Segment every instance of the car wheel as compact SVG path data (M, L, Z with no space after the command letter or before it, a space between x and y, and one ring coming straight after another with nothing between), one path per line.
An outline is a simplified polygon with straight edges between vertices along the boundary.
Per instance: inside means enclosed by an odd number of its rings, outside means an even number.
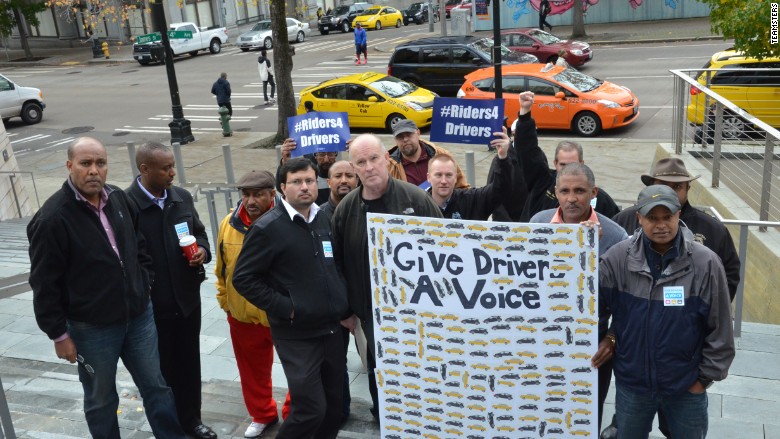
M397 20L396 24L396 28L400 28L401 26L401 20Z
M299 44L300 43L304 42L305 38L305 35L303 31L299 31L297 35L296 40Z
M268 50L272 49L273 45L272 40L270 37L267 37L264 41L263 46Z
M724 113L722 124L723 125L722 132L722 139L738 139L746 135L748 130L748 126L743 119L736 115L729 112L730 113Z
M396 113L394 113L389 116L388 117L386 121L386 129L390 132L392 132L396 124L405 119L403 115Z
M24 105L22 109L21 116L22 120L27 124L35 124L40 122L42 118L42 107L37 103L29 102Z
M574 119L572 123L572 130L581 136L590 137L597 135L601 130L601 122L599 117L594 112L585 111L578 114Z
M381 30L382 26L381 22L377 20L375 28L377 31Z
M322 30L320 31L321 35L327 35L329 34L329 30Z
M241 48L241 51L245 52L249 51L249 48Z
M341 26L341 29L342 33L346 33L350 31L350 24L346 21L344 21Z
M210 53L215 54L220 53L221 49L221 44L220 40L214 38L211 42L209 47Z

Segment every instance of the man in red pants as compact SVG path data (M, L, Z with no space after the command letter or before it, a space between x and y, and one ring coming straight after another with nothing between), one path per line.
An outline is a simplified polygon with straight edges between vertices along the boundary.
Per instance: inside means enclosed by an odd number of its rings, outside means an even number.
M277 406L272 394L271 370L274 350L268 320L265 312L252 305L234 290L232 278L236 263L243 244L244 236L253 222L274 206L275 200L275 179L268 171L253 171L243 174L236 186L241 192L241 200L237 207L223 219L220 225L217 243L217 258L215 272L217 278L216 287L218 291L217 298L222 309L226 311L236 360L239 371L245 404L252 420L244 436L248 438L260 438L268 428L278 422ZM289 411L289 393L285 403L285 409Z

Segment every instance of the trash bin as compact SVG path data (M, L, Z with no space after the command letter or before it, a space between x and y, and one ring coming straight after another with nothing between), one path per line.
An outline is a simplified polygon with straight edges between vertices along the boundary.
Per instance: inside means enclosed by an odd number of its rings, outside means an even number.
M102 41L97 37L92 36L94 37L91 37L92 43L93 58L103 58L104 56L102 49Z
M454 8L450 11L451 17L451 30L453 35L457 35L464 36L470 34L470 26L471 10L463 8Z

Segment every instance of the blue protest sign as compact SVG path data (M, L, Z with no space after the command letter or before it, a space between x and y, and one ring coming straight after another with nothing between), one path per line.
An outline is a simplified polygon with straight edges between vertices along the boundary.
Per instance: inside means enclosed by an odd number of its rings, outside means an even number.
M444 98L436 97L434 101L433 116L430 134L431 141L448 143L489 144L494 137L493 133L502 131L504 111L504 100L485 100L450 98Z
M346 150L346 142L350 136L347 112L311 112L301 115L288 117L288 129L289 135L297 144L297 148L291 151L291 156L295 157L318 152L337 152Z

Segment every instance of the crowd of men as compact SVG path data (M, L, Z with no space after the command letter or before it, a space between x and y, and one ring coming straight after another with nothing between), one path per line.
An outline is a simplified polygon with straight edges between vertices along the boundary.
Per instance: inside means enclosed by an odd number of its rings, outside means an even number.
M707 387L725 378L735 353L730 308L739 280L739 261L730 236L723 225L687 203L692 177L680 158L661 159L642 180L645 185L635 205L622 211L597 184L593 171L585 164L582 145L566 140L556 147L552 170L539 146L532 114L534 93L523 93L513 138L496 132L490 146L496 151L486 186L470 188L455 158L447 150L422 140L416 124L404 119L393 128L394 146L389 151L375 135L363 134L348 142L348 160L338 161L334 152L291 158L296 142L287 138L277 173L253 169L239 178L240 202L222 221L212 249L189 192L173 185L175 162L170 149L153 141L139 147L135 160L140 175L125 190L106 184L108 159L105 147L94 138L78 138L67 150L68 179L33 218L28 227L32 268L30 277L37 323L53 342L58 357L78 364L86 419L93 438L118 438L116 366L120 357L139 388L151 428L157 437L217 438L217 434L202 421L199 340L201 322L200 285L205 277L204 265L214 258L218 303L226 313L245 403L252 420L245 432L247 438L258 438L280 420L272 393L271 367L275 350L284 369L289 389L277 438L334 438L350 412L349 380L346 371L346 350L352 332L366 358L373 416L379 421L367 230L367 213L477 220L498 219L533 223L578 224L599 230L599 343L591 364L599 370L598 409L599 431L605 397L614 371L616 386L616 415L601 437L647 438L656 412L667 438L704 438L707 431ZM194 237L194 252L183 254L184 238Z

